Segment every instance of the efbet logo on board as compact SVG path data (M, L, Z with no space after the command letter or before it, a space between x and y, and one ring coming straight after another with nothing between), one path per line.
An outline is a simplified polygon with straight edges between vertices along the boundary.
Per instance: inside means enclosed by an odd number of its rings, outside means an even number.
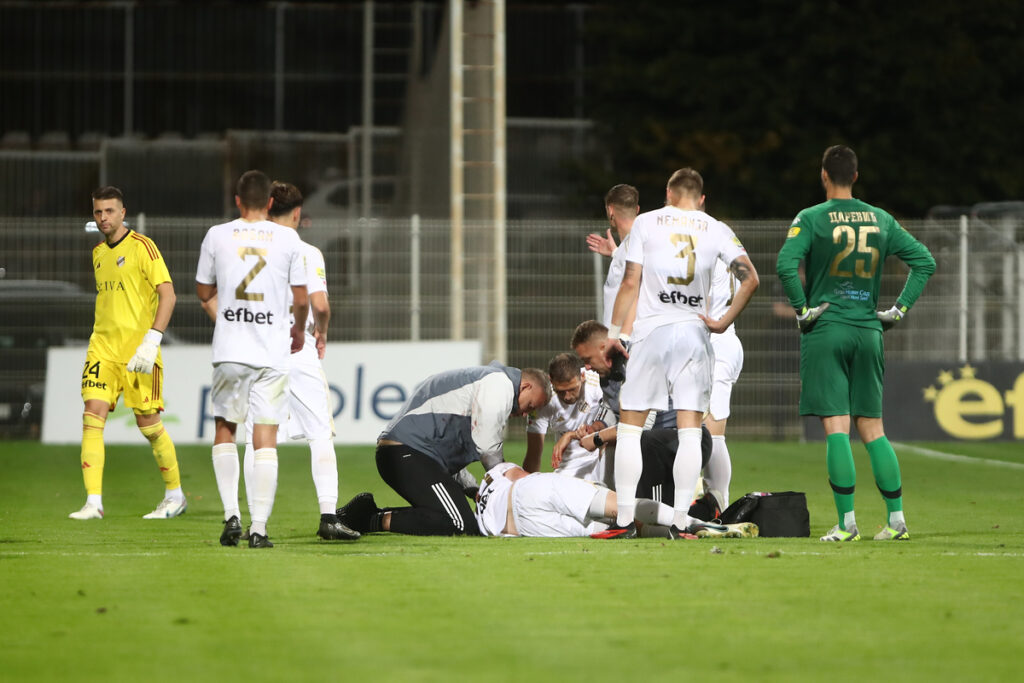
M945 370L939 372L936 381L923 389L923 400L932 404L936 421L941 429L951 436L960 439L990 439L1003 436L1005 428L1004 418L1008 412L1012 422L1012 435L1014 439L1024 438L1024 372L1020 373L1007 391L1002 391L990 382L976 376L977 369L966 363L959 371L959 378L954 378L954 372Z

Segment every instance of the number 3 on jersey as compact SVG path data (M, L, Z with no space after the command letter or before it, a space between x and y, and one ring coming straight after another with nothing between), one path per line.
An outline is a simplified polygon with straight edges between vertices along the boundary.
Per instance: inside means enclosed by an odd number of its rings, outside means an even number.
M839 244L845 240L845 245L836 255L831 264L829 275L835 277L851 277L855 274L859 277L869 279L873 278L879 262L880 254L878 248L867 245L868 236L880 232L879 226L870 225L859 225L859 232L849 225L839 225L833 229L833 244ZM854 251L855 247L858 255L865 255L870 257L869 265L865 269L865 259L861 258L856 259L853 271L839 269L843 260Z
M247 291L247 288L259 273L267 264L265 257L268 251L264 248L248 247L239 247L238 252L239 256L244 262L248 256L256 256L257 260L236 288L235 293L236 300L257 301L263 301L264 297L263 293Z
M695 273L696 257L696 238L694 235L682 234L670 234L670 242L679 249L675 258L686 259L685 269L686 277L667 277L667 283L677 285L688 285L693 281Z

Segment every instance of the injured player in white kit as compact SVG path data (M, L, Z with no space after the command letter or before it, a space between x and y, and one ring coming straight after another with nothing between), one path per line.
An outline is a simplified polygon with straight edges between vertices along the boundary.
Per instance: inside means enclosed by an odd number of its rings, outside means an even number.
M487 470L476 498L476 517L481 534L489 536L569 537L583 537L604 530L617 516L617 501L615 492L590 482L557 473L530 473L511 463L503 462ZM687 538L754 537L758 535L757 525L750 523L726 525L703 522L693 526ZM636 522L664 527L666 538L673 519L673 508L653 500L637 499Z

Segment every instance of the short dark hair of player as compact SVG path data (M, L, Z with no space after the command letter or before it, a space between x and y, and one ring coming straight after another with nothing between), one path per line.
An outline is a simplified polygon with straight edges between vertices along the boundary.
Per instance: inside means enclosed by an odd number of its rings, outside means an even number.
M251 170L242 174L237 183L235 194L239 197L241 205L246 208L256 210L264 209L269 202L271 190L271 181L267 175L258 170Z
M694 169L688 167L674 171L667 184L668 190L672 193L678 196L687 196L695 198L699 198L703 193L703 180L700 174Z
M96 189L92 192L91 197L94 200L117 199L124 207L124 199L123 194L120 189L114 186L104 186Z
M604 200L605 206L611 206L638 211L639 205L639 191L634 187L627 184L617 184L610 189L606 194Z
M553 392L548 375L542 370L535 368L524 368L521 371L523 377L544 389L545 399L544 401L546 405L552 398Z
M278 181L274 181L271 188L270 197L274 200L268 213L270 216L277 217L288 214L303 203L303 196L297 187L289 183Z
M548 366L548 374L553 382L566 383L580 376L580 371L583 366L582 360L573 353L561 353L552 358Z
M852 187L856 178L858 167L857 156L851 148L841 145L835 145L828 148L824 153L822 161L822 166L833 185L844 187Z
M589 320L581 323L575 329L571 339L570 348L574 349L580 345L589 342L595 337L600 335L607 336L608 328L598 320Z

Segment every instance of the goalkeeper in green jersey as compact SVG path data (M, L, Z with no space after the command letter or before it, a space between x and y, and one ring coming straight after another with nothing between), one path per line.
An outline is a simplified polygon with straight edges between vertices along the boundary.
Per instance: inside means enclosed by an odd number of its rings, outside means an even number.
M936 266L930 251L902 228L889 213L852 197L852 187L858 176L856 154L846 146L831 146L824 152L821 175L827 201L799 212L792 224L777 259L777 272L796 315L801 335L800 372L801 379L800 414L820 416L826 436L827 467L839 521L821 541L859 541L854 511L855 468L849 436L851 417L869 454L876 483L885 501L889 516L885 528L875 536L875 540L904 540L910 538L903 515L901 477L897 457L884 433L882 415L884 360L882 332L900 321L916 301ZM884 311L877 310L882 264L893 254L911 268L906 283L894 306ZM798 270L801 259L805 262L806 286L802 286Z

